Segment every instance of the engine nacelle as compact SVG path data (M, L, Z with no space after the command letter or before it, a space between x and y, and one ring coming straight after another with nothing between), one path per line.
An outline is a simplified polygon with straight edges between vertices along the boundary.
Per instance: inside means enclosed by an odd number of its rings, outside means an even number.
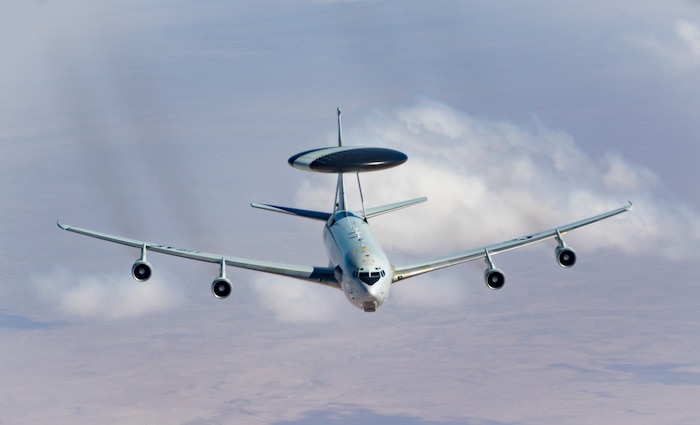
M485 283L489 289L493 290L497 290L502 288L505 283L505 277L503 272L499 269L491 267L493 268L487 268L484 274Z
M555 250L555 254L556 260L561 267L568 268L573 266L576 262L576 255L575 251L571 248L567 246L558 246Z
M132 275L135 280L139 282L144 282L150 279L153 269L150 263L144 260L137 260L132 267Z
M212 292L215 297L221 299L227 298L232 292L232 282L228 279L224 277L219 277L213 281L212 286Z

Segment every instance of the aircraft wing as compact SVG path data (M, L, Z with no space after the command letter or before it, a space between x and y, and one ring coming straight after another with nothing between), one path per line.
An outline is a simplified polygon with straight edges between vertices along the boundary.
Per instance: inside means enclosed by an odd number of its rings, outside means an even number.
M64 230L143 250L205 262L220 264L224 263L229 266L280 275L304 280L340 288L340 284L336 281L332 268L300 265L294 265L265 261L253 260L191 250L147 242L108 234L80 228L57 222L58 226Z
M404 265L395 266L394 277L394 282L443 268L482 258L486 259L492 255L501 253L519 248L549 239L560 239L563 234L634 209L631 201L628 205L608 212L548 230L507 241L469 250L454 254Z

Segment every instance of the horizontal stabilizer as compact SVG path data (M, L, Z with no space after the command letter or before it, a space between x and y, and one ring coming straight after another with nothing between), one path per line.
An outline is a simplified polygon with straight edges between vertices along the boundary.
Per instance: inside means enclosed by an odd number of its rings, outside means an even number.
M330 213L315 211L292 208L287 207L256 203L251 203L252 207L266 210L276 212L308 218L317 220L326 221L331 217Z
M367 209L365 211L365 217L369 218L386 213L398 210L410 206L427 201L427 197L418 198L409 200L386 205Z

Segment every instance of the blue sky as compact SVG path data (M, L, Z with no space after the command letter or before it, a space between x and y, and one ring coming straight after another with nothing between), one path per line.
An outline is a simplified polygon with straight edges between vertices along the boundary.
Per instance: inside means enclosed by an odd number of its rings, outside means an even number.
M697 1L530 2L514 5L483 2L309 1L222 2L218 1L10 1L0 19L0 53L4 65L0 80L0 219L0 365L3 371L0 423L113 424L347 423L472 424L696 424L700 418L700 348L697 329L700 294L694 268L700 243L700 195L696 191L700 98L700 5ZM387 304L375 314L365 314L346 303L342 293L305 283L230 269L235 294L222 302L209 294L216 267L152 255L155 277L144 286L133 282L128 271L139 252L58 231L55 220L156 242L245 257L318 265L326 263L319 224L250 209L251 201L327 210L332 201L334 177L298 172L285 163L294 152L335 144L335 107L342 107L345 143L387 146L406 152L410 161L395 170L363 176L366 203L375 205L426 195L430 202L371 222L391 258L409 261L504 240L635 202L635 212L571 235L566 241L577 249L579 263L571 271L558 268L548 245L500 255L495 262L509 277L505 289L493 293L482 284L483 263L458 266L396 285Z

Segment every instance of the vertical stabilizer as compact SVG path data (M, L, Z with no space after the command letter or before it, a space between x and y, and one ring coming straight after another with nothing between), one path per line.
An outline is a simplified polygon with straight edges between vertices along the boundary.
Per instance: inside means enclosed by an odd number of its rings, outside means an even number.
M338 130L338 145L339 147L342 146L342 135L341 116L341 111L338 107L337 110Z
M336 193L336 198L334 208L334 212L338 210L346 210L346 202L345 185L342 172L338 172L338 177ZM337 109L338 133L338 146L342 148L342 134L341 115L341 111L339 107Z
M336 197L334 209L334 212L340 210L346 210L346 198L344 178L343 179L344 173L338 173L338 177L336 193Z

